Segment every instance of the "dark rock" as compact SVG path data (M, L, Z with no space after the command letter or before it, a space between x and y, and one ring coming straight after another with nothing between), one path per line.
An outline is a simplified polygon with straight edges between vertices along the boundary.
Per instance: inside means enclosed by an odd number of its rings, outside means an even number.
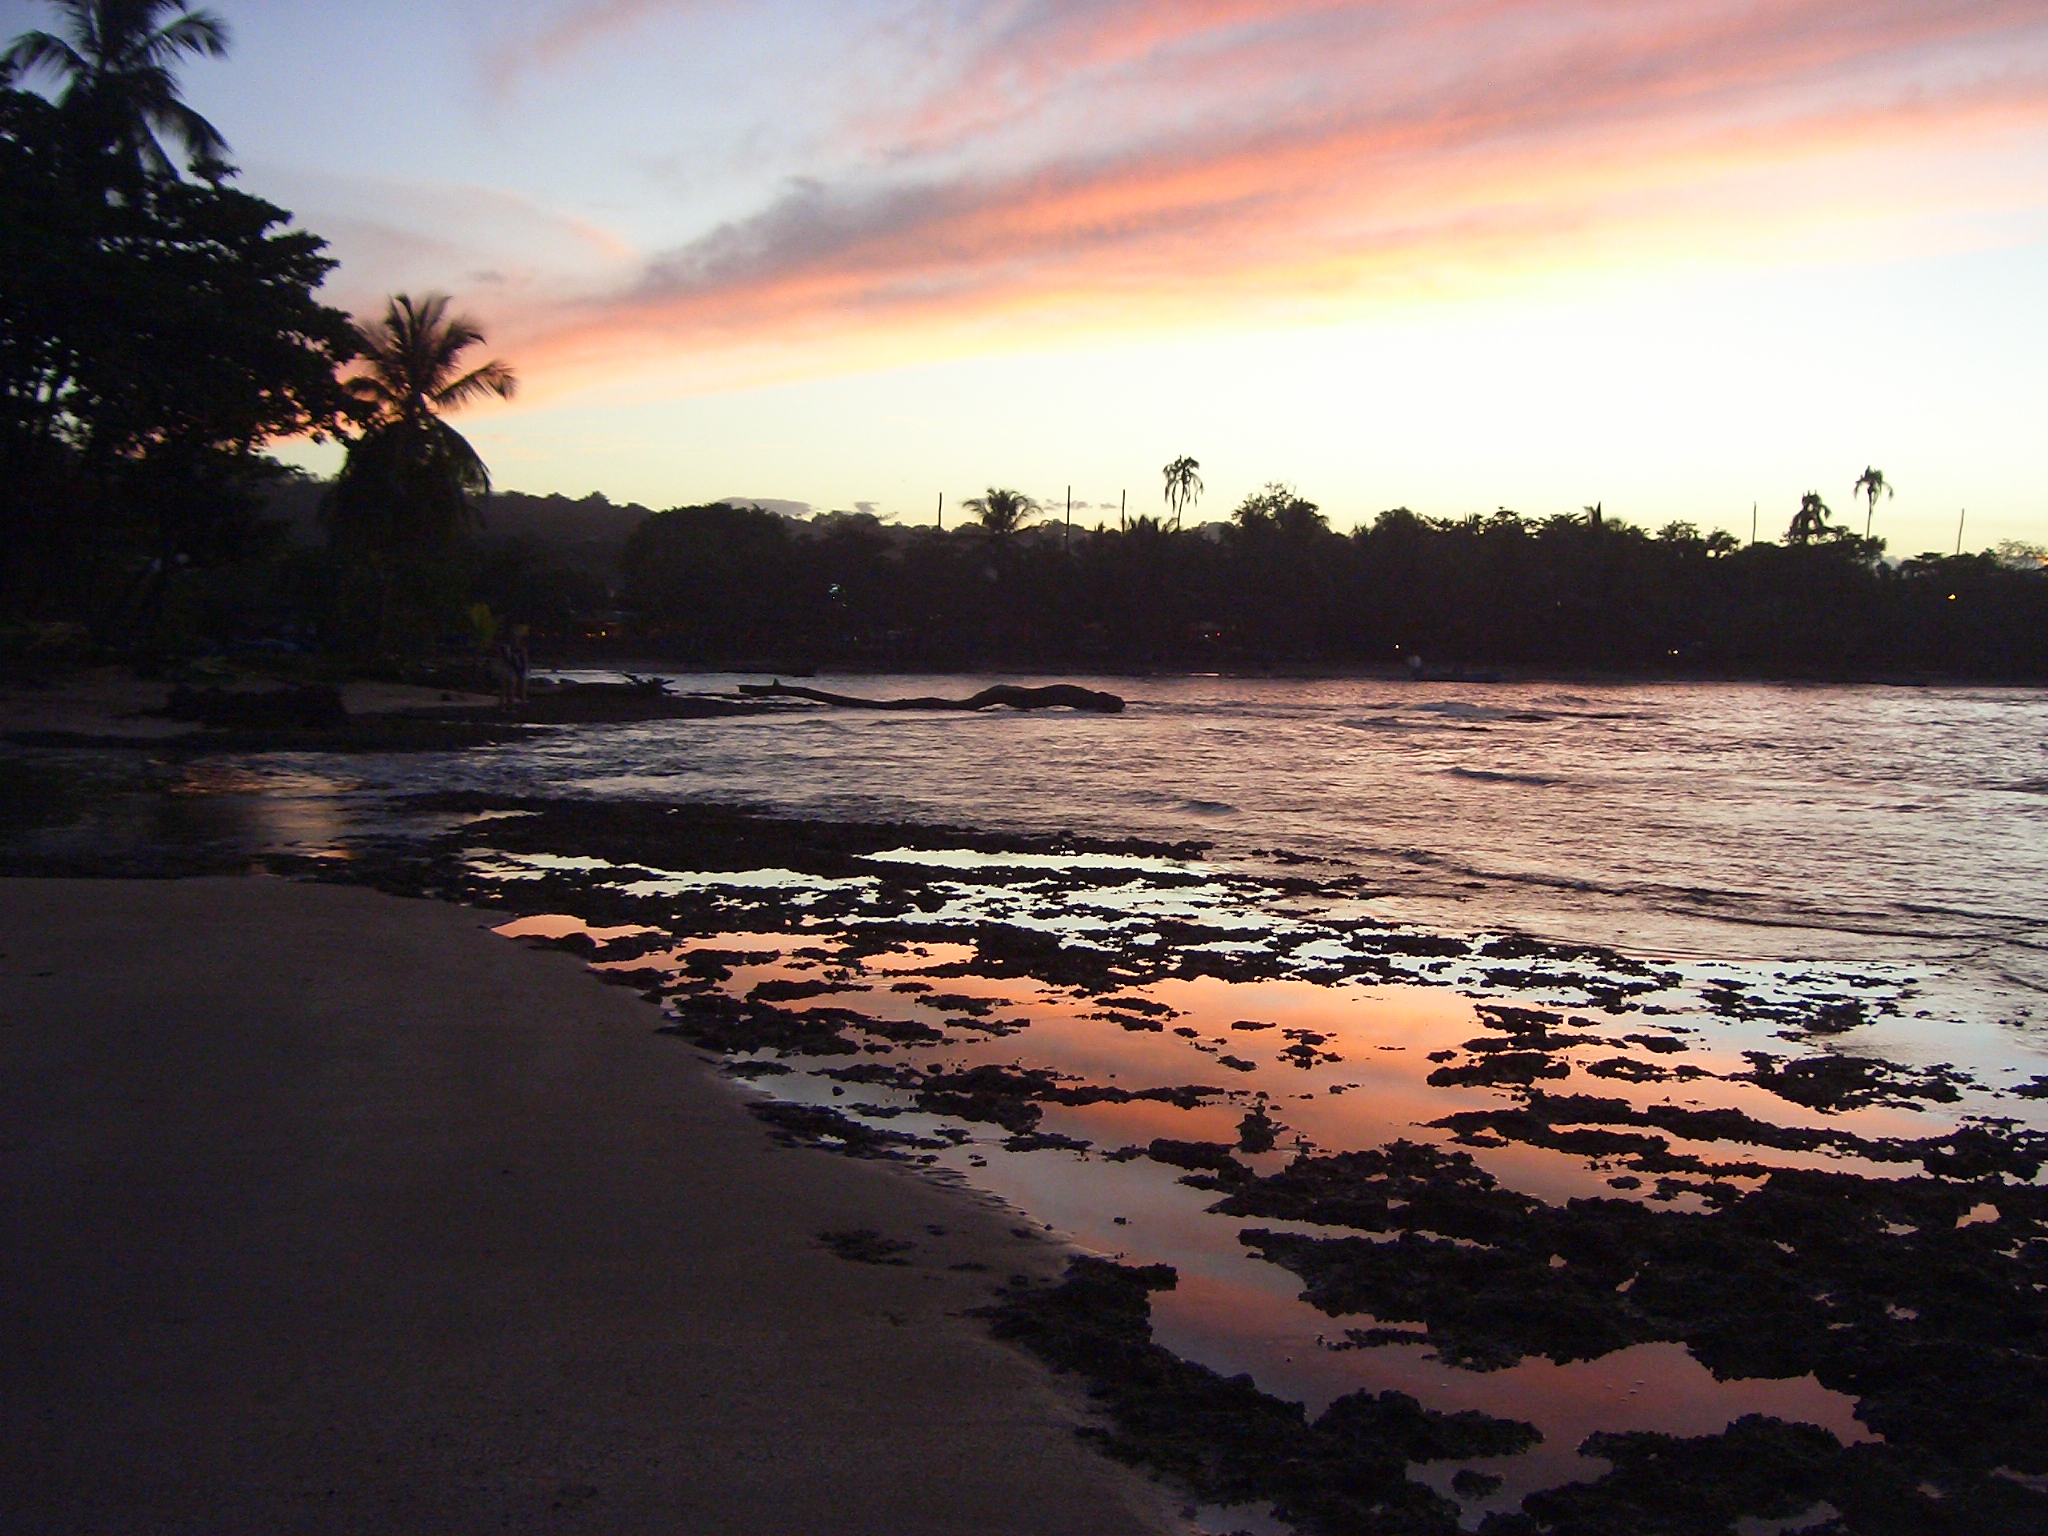
M915 1245L909 1241L887 1238L875 1230L863 1228L820 1232L817 1240L840 1258L866 1264L903 1266L909 1262L900 1255L913 1250Z

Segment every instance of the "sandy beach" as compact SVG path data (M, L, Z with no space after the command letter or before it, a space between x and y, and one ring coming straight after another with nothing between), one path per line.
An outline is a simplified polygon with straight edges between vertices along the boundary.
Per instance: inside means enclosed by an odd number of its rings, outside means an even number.
M1138 1533L1172 1528L1165 1497L1077 1440L1078 1398L964 1314L1012 1274L1053 1275L1063 1257L1009 1215L898 1169L779 1146L635 994L597 982L572 955L532 951L486 932L487 916L459 907L265 878L181 881L0 881L0 1526L11 1532L584 1531ZM819 1233L853 1228L912 1243L901 1266L848 1262L819 1242Z

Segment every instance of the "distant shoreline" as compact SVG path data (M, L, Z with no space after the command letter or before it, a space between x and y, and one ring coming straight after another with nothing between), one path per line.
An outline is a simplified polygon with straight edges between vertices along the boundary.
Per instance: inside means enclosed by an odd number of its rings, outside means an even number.
M1489 686L1559 684L1620 687L1690 684L1922 687L2004 687L2034 689L2048 687L2048 678L1997 673L1941 674L1920 672L1762 673L1696 670L1635 672L1536 668L1478 663L1457 669L1430 669L1417 679L1406 666L1359 663L1302 664L1208 669L1003 664L936 667L866 665L856 662L775 665L750 658L729 662L666 658L645 653L581 653L567 650L536 652L535 667L538 672L610 671L625 674L707 675L793 679L808 677L917 677L1068 678L1272 681L1362 681ZM1450 670L1462 670L1466 676L1443 675Z

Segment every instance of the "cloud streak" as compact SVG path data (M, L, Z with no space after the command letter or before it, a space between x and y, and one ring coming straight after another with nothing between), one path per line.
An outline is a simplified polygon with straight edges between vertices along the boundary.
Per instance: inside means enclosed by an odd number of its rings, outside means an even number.
M500 39L490 50L484 76L493 89L502 93L527 76L560 68L569 58L613 37L628 35L656 19L672 15L697 15L712 9L719 0L575 0L535 28Z
M838 157L774 186L754 208L650 258L629 284L527 314L527 345L562 364L770 347L833 367L936 349L1012 345L1055 331L1334 313L1378 299L1506 282L1535 269L1795 251L1824 231L1867 233L1885 220L1988 208L2040 208L2038 165L2048 146L2048 7L2019 0L1699 0L1683 6L1627 0L993 0L877 8L863 23L902 60L896 88L852 102L833 139ZM690 7L660 0L613 0L574 11L550 47Z

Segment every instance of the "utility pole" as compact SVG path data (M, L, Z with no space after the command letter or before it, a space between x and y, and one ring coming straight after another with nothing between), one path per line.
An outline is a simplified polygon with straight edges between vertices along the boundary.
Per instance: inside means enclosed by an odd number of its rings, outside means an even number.
M1752 546L1757 542L1757 503L1753 500L1752 517Z
M938 496L937 528L943 532L943 510L944 496L942 491Z
M1072 489L1070 483L1066 490L1066 503L1065 520L1063 532L1063 550L1067 547L1071 535Z
M1958 533L1956 547L1956 557L1960 557L1962 548L1964 521L1966 517L1966 507L1959 512Z
M1119 530L1124 531L1126 527L1127 490L1120 491Z

